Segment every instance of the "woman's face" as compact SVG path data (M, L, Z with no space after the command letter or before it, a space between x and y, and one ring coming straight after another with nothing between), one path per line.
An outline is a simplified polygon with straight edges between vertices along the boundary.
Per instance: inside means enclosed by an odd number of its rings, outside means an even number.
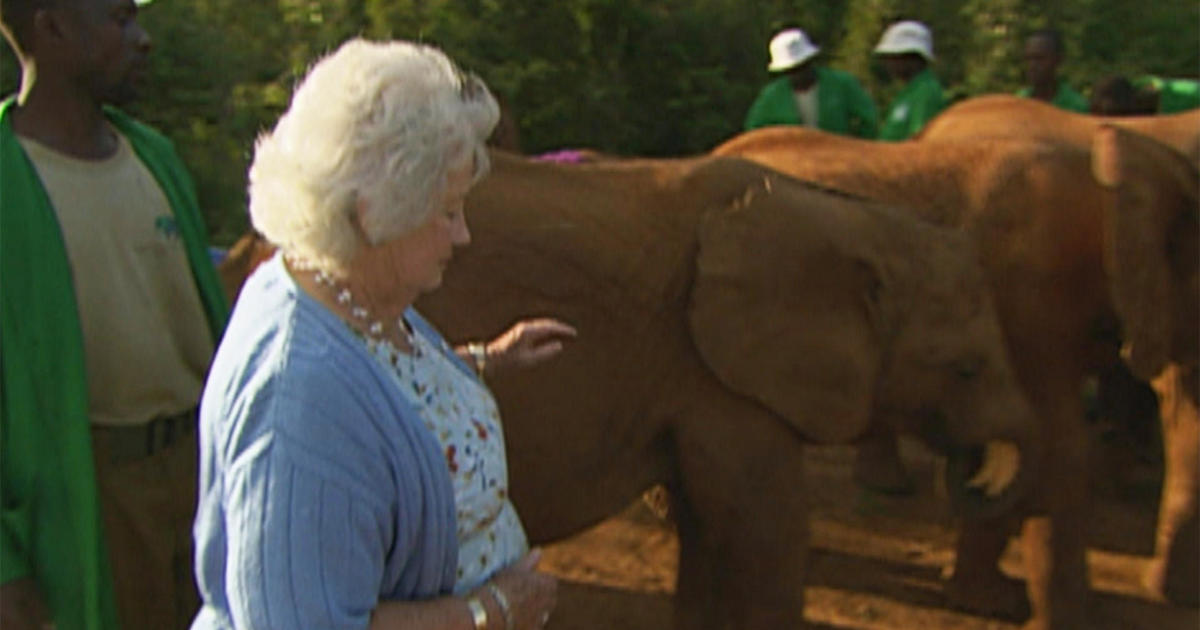
M454 247L469 244L470 236L464 215L464 201L472 185L473 165L469 159L457 167L450 170L447 177L447 184L439 197L435 197L435 206L424 222L410 232L377 246L392 282L418 293L428 292L440 286L443 274L452 257Z

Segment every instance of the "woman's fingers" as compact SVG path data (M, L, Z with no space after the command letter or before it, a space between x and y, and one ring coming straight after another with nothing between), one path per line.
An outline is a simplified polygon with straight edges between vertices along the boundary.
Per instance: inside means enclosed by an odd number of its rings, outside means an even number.
M494 365L513 365L529 367L550 359L564 349L564 340L575 338L578 333L574 327L559 320L551 318L537 318L520 321L489 344L487 350L490 362Z
M525 570L535 570L542 557L542 548L533 548L525 556L518 560L516 564Z
M549 318L537 318L523 322L532 333L545 336L566 337L572 338L577 336L577 330L572 326L560 320Z
M549 345L553 345L561 349L564 339L571 339L577 336L577 329L561 321L548 318L521 321L513 327L514 339L515 344L522 345L531 349L537 349Z

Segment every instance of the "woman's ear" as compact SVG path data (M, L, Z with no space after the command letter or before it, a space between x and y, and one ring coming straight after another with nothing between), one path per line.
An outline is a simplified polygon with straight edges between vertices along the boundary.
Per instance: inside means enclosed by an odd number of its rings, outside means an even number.
M356 194L353 209L350 216L350 221L358 237L365 243L375 245L375 239L371 237L371 232L368 228L369 222L369 202L363 197Z

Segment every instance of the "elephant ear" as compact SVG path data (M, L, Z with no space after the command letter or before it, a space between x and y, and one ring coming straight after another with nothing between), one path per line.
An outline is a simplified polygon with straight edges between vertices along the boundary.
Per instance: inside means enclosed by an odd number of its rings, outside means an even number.
M751 186L734 201L708 210L699 223L696 273L689 308L689 323L694 343L704 362L725 386L769 408L810 439L824 443L846 442L862 434L870 417L874 391L880 367L880 349L875 320L882 314L880 280L869 260L849 254L845 245L855 241L831 205L859 203L833 195L817 193L788 178L774 176Z
M1197 278L1197 219L1200 184L1197 169L1181 154L1149 138L1112 126L1103 126L1094 133L1092 150L1093 172L1099 183L1110 190L1105 210L1105 265L1114 307L1122 322L1126 359L1134 373L1147 381L1157 375L1168 361L1196 362L1197 301L1200 288Z

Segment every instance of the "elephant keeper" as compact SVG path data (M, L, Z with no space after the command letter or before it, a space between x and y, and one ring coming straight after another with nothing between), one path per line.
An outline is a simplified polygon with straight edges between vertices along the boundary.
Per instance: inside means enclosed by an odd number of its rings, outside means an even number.
M498 105L484 84L432 47L403 42L375 43L355 39L313 65L276 127L258 140L249 174L250 213L254 227L280 250L247 280L214 360L200 410L200 497L195 526L197 577L203 603L192 629L365 628L527 630L544 626L556 602L556 580L541 572L509 495L503 426L483 376L543 362L560 351L576 330L551 318L523 321L493 341L453 349L411 306L420 294L437 288L455 247L469 243L463 198L490 167L484 141L498 121Z
M769 45L771 59L767 70L778 75L761 90L748 111L744 124L746 130L773 125L793 124L817 128L832 133L874 139L877 132L877 115L874 103L854 75L817 64L816 59L821 49L812 44L805 32L797 28L784 30L773 37Z

